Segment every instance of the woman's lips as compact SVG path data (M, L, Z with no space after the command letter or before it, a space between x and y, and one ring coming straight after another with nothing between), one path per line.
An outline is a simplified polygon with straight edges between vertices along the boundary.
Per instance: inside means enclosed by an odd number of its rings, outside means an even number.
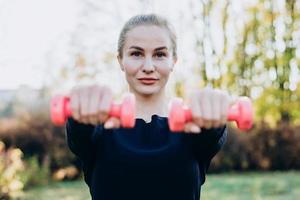
M158 79L146 78L137 79L140 81L140 82L146 85L151 85L155 83Z

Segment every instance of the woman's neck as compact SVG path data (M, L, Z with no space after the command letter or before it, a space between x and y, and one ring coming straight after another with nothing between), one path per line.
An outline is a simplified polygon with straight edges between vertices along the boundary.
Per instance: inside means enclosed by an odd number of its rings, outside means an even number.
M152 95L147 96L138 94L135 94L136 100L136 118L140 118L145 120L146 122L150 122L151 120L152 115L156 114L163 117L167 117L168 114L168 110L167 106L168 104L168 100L166 96L164 91L161 91L160 93Z

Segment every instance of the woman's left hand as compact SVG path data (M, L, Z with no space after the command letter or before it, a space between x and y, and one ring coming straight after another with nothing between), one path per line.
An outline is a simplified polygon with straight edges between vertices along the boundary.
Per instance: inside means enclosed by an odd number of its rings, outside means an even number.
M190 96L188 105L192 112L193 120L185 125L184 132L191 133L200 133L202 128L208 129L213 128L217 128L221 127L225 125L227 120L227 113L229 108L230 102L230 97L227 92L218 89L208 88L208 87L202 90L196 90L192 92Z

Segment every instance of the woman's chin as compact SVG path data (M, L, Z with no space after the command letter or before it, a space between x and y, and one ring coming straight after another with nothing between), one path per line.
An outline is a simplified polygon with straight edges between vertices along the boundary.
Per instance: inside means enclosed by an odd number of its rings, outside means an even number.
M144 86L142 87L136 88L136 90L139 94L144 95L146 96L155 94L159 93L160 89L160 87L150 86Z

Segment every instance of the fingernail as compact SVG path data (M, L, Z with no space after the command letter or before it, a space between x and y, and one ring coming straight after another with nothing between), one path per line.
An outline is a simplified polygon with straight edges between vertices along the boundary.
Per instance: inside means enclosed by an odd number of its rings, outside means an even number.
M105 123L104 127L107 129L109 129L113 127L113 123L110 121L109 121Z
M191 130L193 133L197 133L201 132L200 128L197 126L193 126L192 125Z

